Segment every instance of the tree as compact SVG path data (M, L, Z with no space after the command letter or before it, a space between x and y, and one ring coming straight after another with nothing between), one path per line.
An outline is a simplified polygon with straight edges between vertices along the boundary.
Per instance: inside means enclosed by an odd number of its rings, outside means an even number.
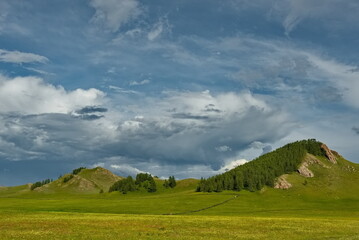
M149 184L147 188L147 191L150 192L155 192L157 191L157 187L155 182L153 178L149 181Z
M126 177L128 178L122 179L116 182L110 187L109 192L118 191L123 193L124 194L125 194L130 191L134 191L138 189L137 188L133 179L131 176Z
M163 185L165 188L169 188L169 181L167 180L165 180L163 184Z
M51 179L44 179L46 180L39 181L32 184L30 188L31 190L35 190L34 189L50 183L54 180Z
M125 179L120 180L116 182L110 187L109 192L118 191L123 193L124 195L125 193L135 191L141 188L145 189L149 192L153 192L157 191L157 187L155 182L153 178L150 174L144 173L137 174L135 182L131 176L129 176Z
M174 188L176 185L176 181L174 176L170 176L168 180L169 187Z
M74 169L72 172L73 175L75 175L79 173L84 169L86 169L86 167L79 167L81 168Z

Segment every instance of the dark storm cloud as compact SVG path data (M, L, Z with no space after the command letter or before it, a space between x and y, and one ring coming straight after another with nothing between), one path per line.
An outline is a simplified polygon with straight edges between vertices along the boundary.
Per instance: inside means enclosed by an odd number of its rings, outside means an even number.
M157 102L156 113L148 112L148 116L123 119L111 118L107 116L91 121L85 121L70 114L42 114L36 115L2 114L0 124L0 145L1 159L5 160L53 162L57 164L64 162L74 168L82 165L91 166L99 162L107 166L116 165L118 171L138 171L131 168L136 168L140 171L151 171L155 174L160 175L175 167L182 170L185 177L185 169L196 165L194 172L200 173L204 169L206 173L201 173L206 176L213 171L220 169L228 158L235 158L238 152L251 147L252 142L257 141L264 142L273 142L287 134L290 129L291 125L287 118L277 110L269 108L265 103L246 93L236 95L232 93L213 96L208 92L203 93L172 93L174 97L168 97L165 106L162 100ZM209 116L198 118L210 101L219 102L216 105L220 112L208 113L216 117ZM181 115L174 115L168 112L168 106L174 106L180 111L187 108L187 112ZM188 108L189 101L196 107ZM166 166L166 169L159 168L153 166ZM226 148L232 151L217 151Z
M81 109L76 111L76 113L81 114L98 113L104 113L108 111L108 109L103 107L91 106L87 106Z
M209 116L205 116L193 115L185 113L175 113L177 114L172 114L173 118L187 119L200 120L207 120L211 118Z

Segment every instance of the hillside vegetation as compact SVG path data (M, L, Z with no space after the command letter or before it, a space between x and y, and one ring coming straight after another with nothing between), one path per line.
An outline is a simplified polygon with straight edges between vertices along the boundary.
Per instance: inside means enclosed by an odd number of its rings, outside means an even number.
M243 189L251 191L261 190L266 184L266 186L274 187L276 178L282 175L297 171L307 153L317 156L325 156L325 152L322 147L323 143L319 142L314 139L309 139L288 144L272 152L263 155L252 161L237 167L225 173L211 177L207 179L201 179L196 191L203 192L220 192L224 190L232 190L239 191Z

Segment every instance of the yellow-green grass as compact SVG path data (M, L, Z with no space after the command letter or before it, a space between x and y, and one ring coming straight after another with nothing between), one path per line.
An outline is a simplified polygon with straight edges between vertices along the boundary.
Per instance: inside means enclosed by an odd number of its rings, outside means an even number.
M359 219L349 218L344 220L317 218L296 218L288 217L282 218L270 217L237 217L215 216L169 216L147 215L125 215L77 213L38 213L14 214L0 213L0 239L124 239L229 239L359 239Z
M125 194L119 193L73 194L63 191L52 193L30 191L27 185L4 189L0 189L0 239L359 239L359 166L341 159L336 166L325 159L320 159L328 168L313 164L310 169L315 173L315 178L305 178L296 173L289 174L286 179L294 185L288 191L266 187L259 192L240 191L240 192L227 191L219 193L198 193L194 191L198 180L190 179L179 181L175 189L167 189L162 186L163 181L156 178L158 193L148 193L144 190ZM206 208L228 200L232 199L221 205L198 212L196 210ZM163 215L177 213L181 215Z

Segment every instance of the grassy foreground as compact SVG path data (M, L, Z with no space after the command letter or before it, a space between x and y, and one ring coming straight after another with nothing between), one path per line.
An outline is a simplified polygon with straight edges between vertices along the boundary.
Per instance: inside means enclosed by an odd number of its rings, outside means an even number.
M0 213L0 239L115 239L359 239L359 219L347 219L343 220L314 218L289 218L247 217L205 216L169 216L147 215L123 215L76 213Z
M242 191L238 192L228 191L217 193L199 193L194 191L198 181L193 179L181 180L174 189L166 189L161 186L161 180L157 180L159 187L156 193L141 191L124 194L116 192L104 193L73 194L65 188L61 191L30 191L28 185L4 188L0 188L0 239L141 239L305 239L359 239L359 166L341 159L336 165L330 164L321 158L323 165L314 165L310 167L316 176L312 178L305 178L296 173L292 173L285 177L294 186L287 190L276 189L265 187L259 192Z

